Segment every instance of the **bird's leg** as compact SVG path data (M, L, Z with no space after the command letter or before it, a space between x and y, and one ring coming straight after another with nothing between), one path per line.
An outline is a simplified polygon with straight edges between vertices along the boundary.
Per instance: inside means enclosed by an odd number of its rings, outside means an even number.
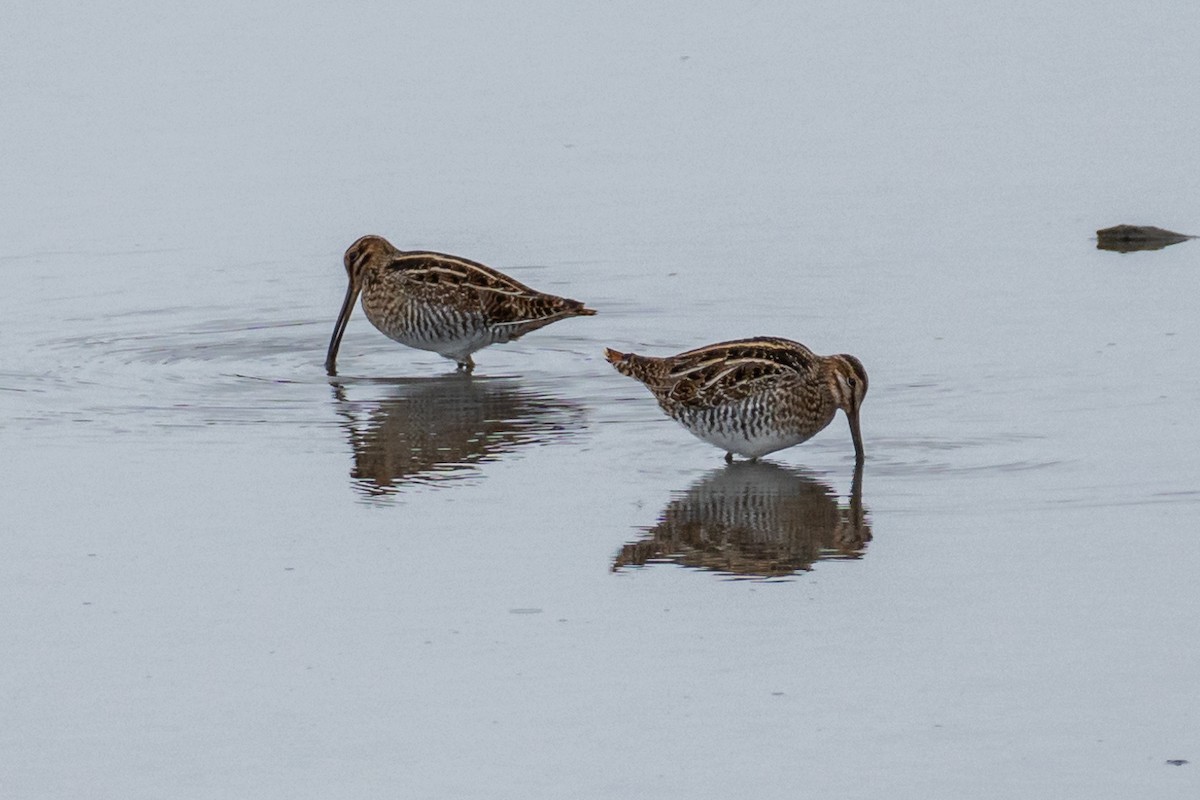
M728 451L725 455L724 459L727 464L732 464L734 459L733 458L733 453Z
M457 370L469 374L473 371L475 365L471 356L468 354L464 359L457 362Z

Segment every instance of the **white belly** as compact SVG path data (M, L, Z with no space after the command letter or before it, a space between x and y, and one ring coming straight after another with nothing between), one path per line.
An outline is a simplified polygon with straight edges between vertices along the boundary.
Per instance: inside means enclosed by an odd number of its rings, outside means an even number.
M664 405L664 410L696 437L728 452L746 457L755 458L802 443L813 436L814 430L803 431L781 420L760 397L736 403L706 408Z
M739 431L707 430L696 429L685 425L694 436L721 449L744 457L755 458L802 443L811 437L791 433L767 432L759 435L747 436Z
M447 358L458 361L463 361L473 353L496 342L496 338L483 333L458 337L446 338L434 338L408 334L390 337L396 341L413 348L434 352Z

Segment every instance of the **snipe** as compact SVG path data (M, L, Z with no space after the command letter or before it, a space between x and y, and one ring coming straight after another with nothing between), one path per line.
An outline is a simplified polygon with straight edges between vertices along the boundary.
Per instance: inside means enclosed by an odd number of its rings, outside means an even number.
M868 378L862 363L852 355L819 356L800 343L781 338L761 337L713 344L663 359L606 349L605 357L618 371L643 383L653 393L663 410L698 438L725 450L729 462L734 454L754 458L804 442L829 425L840 407L848 418L858 464L864 457L858 414L868 387Z
M350 282L330 343L325 364L328 374L336 375L336 356L357 296L361 293L363 312L376 328L390 338L408 346L437 353L458 363L458 368L469 372L475 367L471 354L492 344L508 342L564 318L596 314L580 302L536 291L490 267L456 256L426 251L400 251L382 237L370 235L358 239L345 253L344 264Z

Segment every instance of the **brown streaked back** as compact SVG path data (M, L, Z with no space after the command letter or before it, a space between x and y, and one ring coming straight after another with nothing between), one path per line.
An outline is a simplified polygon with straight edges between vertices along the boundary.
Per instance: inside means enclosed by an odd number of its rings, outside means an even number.
M466 287L513 296L538 296L544 294L525 285L499 271L468 259L430 251L399 251L390 258L385 268L399 273L406 282L425 285Z
M712 405L722 402L735 401L756 393L782 380L809 377L817 368L821 358L799 343L775 337L756 337L709 345L665 358L655 358L606 350L606 357L619 372L642 382L657 395L684 404Z

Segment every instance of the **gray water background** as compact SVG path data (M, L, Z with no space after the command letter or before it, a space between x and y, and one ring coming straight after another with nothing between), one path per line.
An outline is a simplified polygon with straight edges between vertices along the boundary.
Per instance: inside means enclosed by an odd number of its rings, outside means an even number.
M1200 234L1196 5L853 3L396 4L10 4L0 26L0 455L0 794L7 798L494 797L1184 798L1200 792L1200 613L1195 588L1199 564L1200 242L1126 255L1095 249L1094 229L1128 221ZM847 541L853 455L845 421L759 467L734 466L661 415L648 393L603 362L603 346L660 354L759 333L859 356L869 370L861 523ZM479 353L474 380L449 375L450 362L388 342L355 312L332 384L320 366L345 284L341 252L362 233L481 260L541 289L583 299L600 312ZM619 563L639 545L653 556L643 567ZM702 537L733 537L705 562Z

